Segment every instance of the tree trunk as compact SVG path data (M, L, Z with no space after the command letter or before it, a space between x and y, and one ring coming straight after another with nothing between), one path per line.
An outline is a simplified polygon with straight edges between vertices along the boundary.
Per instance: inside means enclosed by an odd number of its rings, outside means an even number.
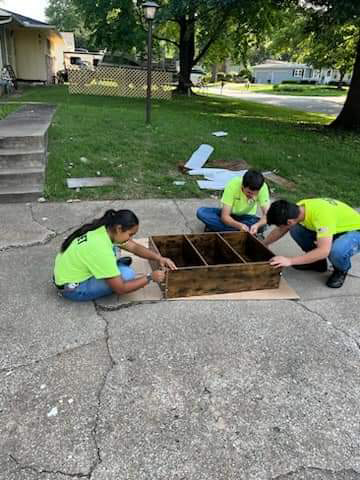
M360 130L360 40L358 40L356 58L349 90L345 103L342 110L336 119L331 123L330 127L332 128L348 130Z
M337 87L338 89L342 90L343 84L343 80L345 76L346 72L346 70L344 70L340 69L339 72L340 73L340 77Z
M194 63L195 49L195 18L190 17L189 19L182 17L179 23L180 25L180 49L179 47L180 64L179 83L176 92L178 93L187 95L191 93L191 88L192 84L191 79L191 71Z

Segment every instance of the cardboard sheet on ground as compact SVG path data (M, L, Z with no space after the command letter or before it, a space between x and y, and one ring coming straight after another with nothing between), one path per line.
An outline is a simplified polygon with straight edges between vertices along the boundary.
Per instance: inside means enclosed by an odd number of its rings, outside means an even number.
M185 165L186 168L191 170L194 169L198 169L202 167L207 161L210 156L214 150L214 149L211 145L203 144L192 154L192 155L188 161Z
M190 170L188 173L190 175L196 176L205 175L214 175L217 173L221 173L228 172L228 170L226 169L222 169L214 168L208 167L210 168L202 168Z
M201 296L197 296L173 299L169 299L169 301L206 300L274 300L299 299L299 297L293 288L282 278L278 289L271 289L224 294ZM135 292L126 295L106 297L97 302L105 307L109 307L123 305L127 305L132 303L158 301L163 300L163 295L159 286L152 281L148 286ZM151 272L151 267L147 260L142 259L131 254L128 254L133 257L133 262L132 266L138 275L142 275ZM148 238L134 240L148 248ZM125 255L124 250L121 255Z

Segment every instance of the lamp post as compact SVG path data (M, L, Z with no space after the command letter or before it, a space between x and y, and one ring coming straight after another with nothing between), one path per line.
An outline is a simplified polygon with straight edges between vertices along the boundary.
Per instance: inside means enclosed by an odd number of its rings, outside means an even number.
M146 123L148 126L151 122L151 94L152 72L152 23L156 15L157 10L159 6L156 2L148 1L142 4L145 19L148 21L148 50L147 73L147 88L146 111Z

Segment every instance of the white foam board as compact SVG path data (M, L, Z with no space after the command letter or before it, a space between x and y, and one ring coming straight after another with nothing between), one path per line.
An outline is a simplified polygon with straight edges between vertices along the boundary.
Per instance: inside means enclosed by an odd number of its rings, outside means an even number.
M198 169L202 167L206 162L214 150L214 149L211 145L203 144L202 144L192 155L189 160L185 165L186 168L191 170L194 169Z

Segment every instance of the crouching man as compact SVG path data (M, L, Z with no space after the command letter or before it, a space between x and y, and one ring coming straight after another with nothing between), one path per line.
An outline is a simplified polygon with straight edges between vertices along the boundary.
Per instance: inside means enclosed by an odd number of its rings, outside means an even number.
M337 200L326 198L315 198L300 201L296 204L283 200L274 201L267 214L267 224L278 226L267 237L264 241L265 245L270 245L282 237L288 232L306 254L293 257L275 256L270 263L275 267L286 267L291 266L300 270L313 270L319 272L327 272L327 257L334 267L334 271L327 280L327 286L331 288L340 288L343 284L347 274L351 267L351 257L360 252L360 214L348 205Z
M243 177L236 177L230 180L225 187L221 201L222 208L216 208L202 207L197 210L197 218L205 224L205 231L212 231L216 232L229 231L245 231L255 235L263 233L266 227L266 213L269 207L269 190L264 180L262 173L254 170L248 170ZM258 207L261 213L261 217L256 216Z

